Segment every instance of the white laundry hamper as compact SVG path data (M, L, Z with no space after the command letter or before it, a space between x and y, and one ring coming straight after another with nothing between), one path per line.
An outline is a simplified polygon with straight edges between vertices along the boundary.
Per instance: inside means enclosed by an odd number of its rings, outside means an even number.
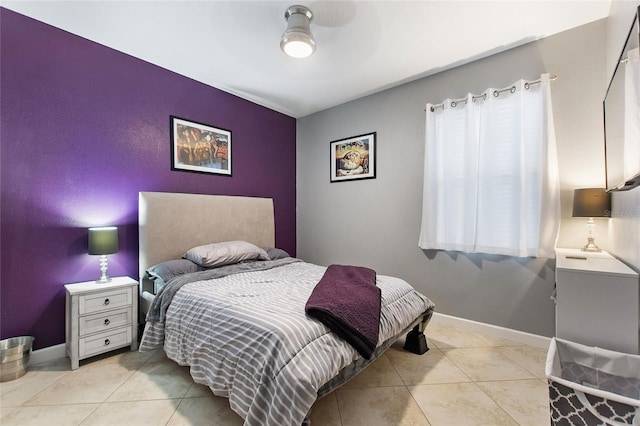
M545 369L549 389L551 424L555 426L602 425L620 426L627 425L640 426L640 356L587 346L565 340L553 338L548 352Z

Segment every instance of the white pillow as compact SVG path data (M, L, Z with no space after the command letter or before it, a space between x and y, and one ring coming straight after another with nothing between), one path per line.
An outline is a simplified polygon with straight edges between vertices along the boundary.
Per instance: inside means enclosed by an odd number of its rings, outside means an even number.
M265 260L271 260L266 251L246 241L228 241L226 242L216 243L195 247L188 250L182 257L187 259L203 267L208 268L226 265L240 262L246 260L252 260L256 259Z

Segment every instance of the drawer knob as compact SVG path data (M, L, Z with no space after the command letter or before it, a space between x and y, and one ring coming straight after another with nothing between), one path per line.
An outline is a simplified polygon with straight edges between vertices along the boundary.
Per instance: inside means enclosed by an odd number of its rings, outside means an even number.
M110 303L110 302L109 298L107 298L105 299L103 304L105 305L109 305Z
M104 344L106 346L108 346L110 344L110 340L109 339L105 339Z
M110 324L110 320L109 319L105 319L104 321L104 325L107 326Z

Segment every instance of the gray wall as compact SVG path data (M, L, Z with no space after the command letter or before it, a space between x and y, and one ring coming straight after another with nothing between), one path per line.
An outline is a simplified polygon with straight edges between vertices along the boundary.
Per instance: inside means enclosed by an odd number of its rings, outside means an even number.
M617 193L612 195L612 207L613 217L610 221L609 230L612 242L609 251L618 257L638 271L640 270L640 187L630 191ZM607 22L607 54L606 58L607 66L607 78L609 79L612 74L627 36L637 9L640 2L626 1L614 1Z
M480 60L299 119L297 125L297 257L323 265L335 263L364 265L374 268L379 274L400 276L434 301L438 312L551 337L554 332L554 306L550 298L554 285L554 260L495 256L438 251L423 252L417 245L420 228L425 122L424 108L426 103L461 97L468 92L479 93L488 87L501 88L521 79L535 79L545 71L559 76L552 88L562 194L562 222L558 245L562 247L579 247L585 243L585 221L570 218L573 188L604 185L604 169L601 104L606 84L606 20L602 20ZM335 183L329 181L329 141L377 131L377 179ZM609 244L607 225L596 228L596 240L605 250ZM415 54L430 54L417 50Z

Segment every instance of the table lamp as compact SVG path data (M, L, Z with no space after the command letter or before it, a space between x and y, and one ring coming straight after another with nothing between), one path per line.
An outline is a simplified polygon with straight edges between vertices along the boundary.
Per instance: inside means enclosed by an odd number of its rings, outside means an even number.
M88 249L88 253L91 255L100 255L100 263L101 277L95 281L103 284L112 280L107 275L108 264L107 255L116 253L119 251L118 240L118 231L117 227L98 227L94 228L89 228Z
M585 217L589 218L587 222L587 236L588 240L586 244L581 251L598 252L602 251L595 243L593 234L595 227L594 217L611 217L611 211L610 194L606 192L604 188L587 188L574 190L573 209L572 217Z

